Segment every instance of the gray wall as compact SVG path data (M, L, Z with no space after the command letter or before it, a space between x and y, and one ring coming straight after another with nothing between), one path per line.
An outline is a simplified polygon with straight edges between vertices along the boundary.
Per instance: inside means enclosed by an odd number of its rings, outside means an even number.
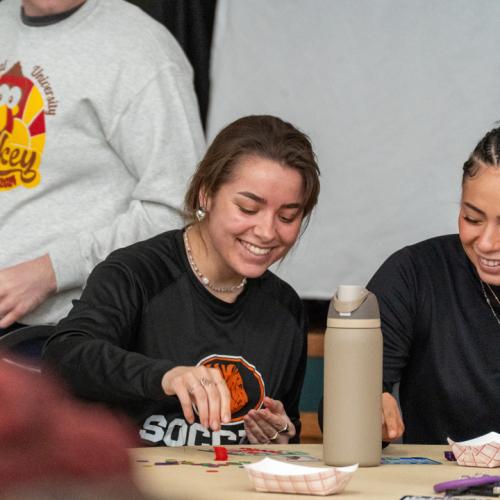
M309 134L317 152L322 174L322 192L319 206L300 244L277 272L294 286L303 298L330 298L338 284L364 284L385 258L399 247L434 235L455 232L460 192L461 166L477 141L500 119L500 31L498 27L500 4L497 0L219 0L212 57L212 91L208 125L209 139L229 121L246 114L272 113L290 121Z

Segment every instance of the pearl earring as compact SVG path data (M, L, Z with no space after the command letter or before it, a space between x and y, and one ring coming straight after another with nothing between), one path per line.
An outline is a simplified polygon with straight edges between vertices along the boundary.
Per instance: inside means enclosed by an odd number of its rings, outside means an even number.
M195 213L196 219L200 222L202 222L204 219L206 215L206 212L204 208L202 207L201 207L197 209Z

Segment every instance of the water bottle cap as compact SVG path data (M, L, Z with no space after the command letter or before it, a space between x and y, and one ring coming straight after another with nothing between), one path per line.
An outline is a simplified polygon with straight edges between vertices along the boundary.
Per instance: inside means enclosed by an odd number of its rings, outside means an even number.
M366 298L369 292L363 287L355 285L340 285L333 299L335 309L340 313L351 313L359 308Z
M338 289L331 302L327 320L327 327L340 328L380 328L380 317L377 300L374 294L360 286L342 285Z

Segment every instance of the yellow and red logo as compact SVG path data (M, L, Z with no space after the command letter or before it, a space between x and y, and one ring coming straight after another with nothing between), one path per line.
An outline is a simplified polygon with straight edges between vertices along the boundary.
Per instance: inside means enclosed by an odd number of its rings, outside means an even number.
M39 167L45 143L45 117L43 96L33 82L23 75L20 63L16 63L12 68L0 77L0 190L9 190L21 184L29 188L34 187L40 183Z
M265 388L262 376L258 371L255 366L246 361L243 357L237 356L230 356L213 354L199 361L198 366L205 366L209 368L216 368L220 370L230 392L231 396L231 421L228 425L232 425L240 423L249 410L261 408L265 394Z

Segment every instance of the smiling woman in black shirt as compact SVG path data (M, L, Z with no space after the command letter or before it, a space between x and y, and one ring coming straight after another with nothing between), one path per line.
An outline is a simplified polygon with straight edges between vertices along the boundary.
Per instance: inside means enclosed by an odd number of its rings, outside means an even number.
M368 287L378 297L384 340L384 385L386 391L391 391L393 384L400 381L400 399L405 428L404 441L410 443L445 443L447 437L457 440L466 440L500 428L500 128L491 131L480 141L463 167L462 191L459 218L459 234L434 238L402 249L388 259L369 282ZM394 398L384 394L384 409L391 427L398 420L390 416L398 412Z
M232 123L217 135L194 175L186 197L186 208L192 222L182 230L172 231L114 252L93 271L81 296L45 347L44 359L59 371L78 396L107 403L129 414L139 423L141 439L151 443L167 445L234 444L245 439L252 443L298 441L300 430L298 403L305 370L307 325L300 299L292 288L268 270L269 266L284 257L296 241L317 200L319 189L319 170L308 138L290 124L272 116L249 116Z

